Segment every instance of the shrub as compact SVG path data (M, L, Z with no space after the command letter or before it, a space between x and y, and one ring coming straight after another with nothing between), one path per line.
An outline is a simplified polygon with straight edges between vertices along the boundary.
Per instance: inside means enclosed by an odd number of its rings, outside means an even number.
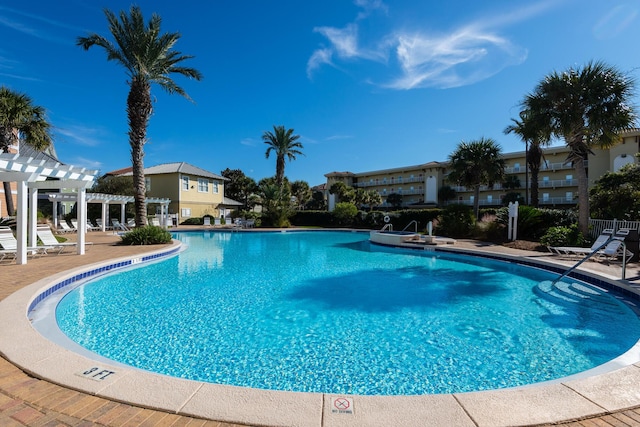
M554 223L548 223L544 222L544 217L541 211L537 208L524 205L520 205L518 208L517 237L519 239L524 239L537 240L545 233L547 228L545 224L551 225ZM500 208L496 213L497 221L503 225L508 226L509 215L507 206L504 208Z
M549 246L553 247L558 246L583 246L585 242L583 234L579 231L577 223L570 226L566 226L550 227L544 236L540 239L540 243L545 246Z
M337 220L339 225L351 225L355 217L358 213L358 209L354 204L347 202L340 202L342 203L337 203L334 209L333 214Z
M182 225L203 225L203 217L192 217L185 220L180 224Z
M437 233L448 237L461 238L469 237L476 221L471 207L464 205L455 204L446 207L443 211L437 227Z
M148 225L140 228L136 228L126 233L121 237L123 245L149 245L170 243L172 239L171 234L166 230L158 226Z

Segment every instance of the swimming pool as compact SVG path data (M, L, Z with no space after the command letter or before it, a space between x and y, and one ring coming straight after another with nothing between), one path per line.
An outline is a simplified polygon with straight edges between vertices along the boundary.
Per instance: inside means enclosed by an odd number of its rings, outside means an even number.
M366 234L337 232L255 233L206 232L176 234L190 248L175 258L91 282L69 293L59 304L57 315L60 328L81 345L108 358L137 367L182 378L276 390L385 395L443 393L511 387L563 377L601 364L631 348L640 334L637 316L613 297L596 303L584 297L577 305L562 297L532 292L539 282L556 277L541 270L527 269L524 279L522 267L478 258L370 246ZM628 333L620 337L617 332L624 329Z

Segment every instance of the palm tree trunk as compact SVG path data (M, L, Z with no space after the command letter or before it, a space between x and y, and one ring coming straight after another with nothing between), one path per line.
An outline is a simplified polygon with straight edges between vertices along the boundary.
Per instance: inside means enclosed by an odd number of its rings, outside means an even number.
M136 227L147 225L146 198L146 190L143 159L144 155L144 145L146 141L146 135L149 118L152 111L152 107L150 89L150 84L142 78L136 78L134 77L131 82L131 86L127 100L127 112L129 123L129 140L131 148L131 155L134 193L135 211L135 221Z
M276 165L276 181L279 186L282 186L284 177L285 161L284 155L279 155L277 156Z
M539 174L539 169L531 169L530 195L531 199L531 205L536 208L540 207L539 206L539 186L538 182Z
M15 206L14 206L12 194L10 182L3 182L3 186L5 197L5 204L8 216L15 216Z
M576 172L578 184L578 223L579 229L584 236L588 236L589 216L588 184L587 171L585 167L585 159L579 156L574 159L574 165Z
M478 185L475 186L474 195L474 214L477 222L479 219L479 204L480 186Z

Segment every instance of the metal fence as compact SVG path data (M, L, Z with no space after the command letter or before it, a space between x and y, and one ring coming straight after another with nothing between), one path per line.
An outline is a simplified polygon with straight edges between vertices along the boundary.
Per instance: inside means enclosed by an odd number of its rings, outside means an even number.
M611 229L615 228L617 230L622 228L626 228L631 229L640 230L640 221L609 220L589 219L590 231L590 235L594 238L600 235L604 229Z

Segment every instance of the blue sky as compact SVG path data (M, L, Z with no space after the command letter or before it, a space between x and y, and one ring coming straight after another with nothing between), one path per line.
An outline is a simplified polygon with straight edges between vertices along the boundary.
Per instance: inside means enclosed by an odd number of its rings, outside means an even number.
M517 0L428 2L413 0L380 0L164 1L138 0L146 19L154 12L162 16L162 31L182 34L175 50L195 57L183 64L198 69L205 77L199 82L176 76L175 80L195 102L163 92L157 85L152 88L155 110L149 124L145 166L182 160L218 174L226 168L239 169L256 180L275 175L275 157L265 158L266 145L261 140L262 133L277 124L296 130L306 155L286 164L285 173L290 180L304 180L313 186L327 181L323 174L334 171L363 172L446 160L458 143L483 137L496 139L505 152L524 151L523 142L502 132L518 115L520 102L545 75L599 59L640 80L640 1L564 0L524 1ZM126 1L32 0L25 2L0 1L0 84L29 95L35 104L44 107L54 128L55 147L62 162L104 172L130 166L125 107L128 90L124 68L106 60L105 52L96 46L86 51L75 45L77 37L95 33L110 37L103 8L117 12L130 9Z

